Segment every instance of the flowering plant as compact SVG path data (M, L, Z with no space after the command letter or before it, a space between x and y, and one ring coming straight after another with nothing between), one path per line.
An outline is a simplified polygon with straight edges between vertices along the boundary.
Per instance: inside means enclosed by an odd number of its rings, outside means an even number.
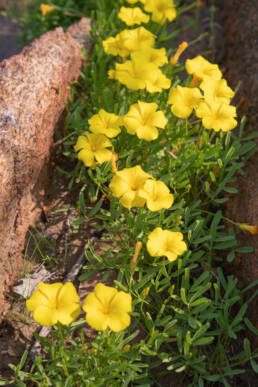
M80 192L79 198L73 205L79 216L73 221L74 232L87 221L104 231L102 238L106 246L94 248L89 241L85 254L87 259L78 280L90 282L97 272L102 279L86 297L82 307L87 315L75 322L80 312L78 296L72 284L40 284L38 289L26 302L36 322L54 327L51 334L54 340L42 340L46 356L37 360L29 374L22 373L22 365L16 367L16 375L22 380L59 385L159 385L160 368L167 378L174 371L183 374L184 381L202 386L214 382L229 384L231 376L243 371L239 367L251 359L253 368L257 367L249 340L244 338L244 351L232 358L231 354L237 334L246 326L254 332L253 324L245 316L248 301L243 303L246 293L237 287L237 279L232 275L226 277L223 273L222 260L232 261L238 251L242 254L249 251L248 247L238 247L233 228L225 229L224 222L251 233L257 233L257 226L237 222L224 216L220 205L228 200L222 192L237 193L231 184L255 149L252 137L243 138L244 120L239 120L232 99L236 94L227 83L218 65L199 55L190 58L187 41L176 45L173 37L180 34L177 23L173 23L173 31L170 35L165 22L174 20L187 9L194 21L196 2L189 7L176 9L177 2L167 0L87 1L71 2L73 9L63 9L63 20L72 19L81 2L80 13L92 11L91 37L94 45L91 57L86 53L87 65L83 70L79 86L71 85L71 94L64 126L65 138L61 138L62 152L69 160L69 169L58 169L69 177L69 189L75 184ZM52 28L61 12L61 0L51 0L56 9L44 18L38 8L38 17ZM184 62L181 56L183 51L187 58ZM238 132L232 130L239 124Z

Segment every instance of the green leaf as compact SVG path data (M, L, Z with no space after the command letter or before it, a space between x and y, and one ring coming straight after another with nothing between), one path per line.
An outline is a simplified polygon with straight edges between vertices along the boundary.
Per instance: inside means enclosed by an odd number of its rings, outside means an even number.
M251 357L251 351L252 353L251 349L250 342L247 338L244 338L244 343L243 341L244 349L247 355Z
M215 375L211 375L203 376L206 380L215 382L220 380L221 379L221 375L217 374Z
M89 216L89 218L94 216L98 211L101 207L103 203L103 201L101 198L96 204L89 212L87 215L88 218Z
M215 243L213 247L213 248L217 250L223 250L234 247L236 243L236 242L235 238L233 238L228 241L220 243Z
M80 208L84 216L86 214L85 203L84 195L84 191L82 189L79 194L79 198Z
M197 330L192 339L194 340L192 341L194 341L204 334L208 329L210 327L210 323L206 323Z
M190 331L187 331L186 336L186 342L189 344L193 343L192 342L191 334Z
M227 193L232 193L233 194L238 193L238 189L237 189L233 187L226 186L225 188L224 186L224 191L229 192Z
M126 292L128 292L128 288L122 284L120 284L122 283L116 280L114 280L114 284L120 289Z
M231 324L231 327L233 327L240 323L243 319L243 317L246 312L248 306L247 304L243 304L236 316L233 320Z
M198 289L200 284L205 281L210 280L211 276L209 271L205 271L196 279L195 279L194 283L191 287L191 292L193 292Z
M198 381L198 387L204 387L204 384L203 379L199 378Z
M186 297L186 293L184 288L181 288L180 292L181 298L185 305L188 305Z
M218 198L214 199L214 202L218 204L220 204L224 203L228 201L228 198Z
M222 285L224 289L225 291L227 287L227 283L223 274L222 268L220 267L217 268L217 273L219 277L220 282Z
M227 256L227 260L228 262L232 262L234 260L235 256L235 251L231 251Z
M147 312L145 316L145 324L149 331L151 331L153 329L154 325L154 323L149 312Z
M207 299L209 298L203 297L201 298L200 298L191 303L190 304L191 307L199 305L205 303L211 303L211 300Z
M182 354L183 349L182 338L182 334L183 333L179 332L176 337L178 349L180 354L181 352Z
M220 210L218 211L217 212L213 218L210 229L210 232L213 238L214 240L216 235L217 229L217 228L220 222L221 222L222 216L222 211Z
M238 249L237 247L236 252L241 253L252 253L254 251L253 247L249 246L244 246L239 248Z
M245 292L258 285L258 280L256 280L254 281L242 290L244 292Z
M25 350L23 354L19 364L18 366L20 370L22 369L27 359L28 354L28 350Z
M197 346L210 344L214 339L214 337L210 336L212 337L203 337L194 341L193 346Z
M257 372L258 374L258 365L252 358L250 361L252 368L256 374Z
M253 142L248 142L241 146L239 151L237 152L239 156L240 156L246 153L251 152L249 151L256 147L256 143L252 141Z
M210 282L205 285L201 286L200 287L193 295L190 299L189 302L190 304L208 290L210 289L211 285L211 283Z
M79 276L79 281L83 281L89 278L95 274L97 272L90 270L92 271L88 271L84 273Z
M256 335L258 335L258 330L251 322L248 318L244 318L244 321L247 326L251 332L255 334Z
M186 369L186 365L184 365L180 367L174 370L176 371L174 372L178 373L182 372Z

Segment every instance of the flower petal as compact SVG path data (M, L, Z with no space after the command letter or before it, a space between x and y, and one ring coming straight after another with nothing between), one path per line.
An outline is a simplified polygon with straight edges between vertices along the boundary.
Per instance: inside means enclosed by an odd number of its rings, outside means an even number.
M45 294L43 294L40 290L36 290L31 296L30 298L26 300L26 306L29 311L34 311L37 307L41 305L42 306L49 307L50 305L49 299L47 298Z
M137 134L138 138L143 139L147 141L152 141L158 138L158 135L159 133L156 127L152 126L139 126L137 130Z
M80 150L85 148L89 149L89 144L88 140L85 135L83 135L78 137L76 145L75 144L74 149L76 152Z
M71 282L67 282L67 283L63 285L58 294L57 298L57 302L58 308L67 305L80 302L80 299L74 286Z
M85 149L85 148L79 152L78 155L78 159L82 161L87 167L91 167L95 164L94 160L94 156L93 152L88 149Z
M148 237L147 245L147 249L150 255L154 257L156 256L160 256L160 250L163 244L165 244L165 237L163 233L163 230L159 227L158 227L154 229Z
M43 326L51 326L57 323L57 313L56 309L52 309L44 306L38 306L34 311L33 316L34 320Z
M110 306L112 310L112 311L116 311L131 312L132 310L132 298L130 294L122 291L119 291L112 300Z
M95 157L98 162L99 163L101 164L108 161L111 161L112 157L112 150L102 149L95 152Z
M115 197L119 197L123 195L129 188L128 182L126 181L120 176L119 177L118 172L112 179L109 185L109 187Z
M100 311L96 310L91 310L87 313L85 318L87 323L93 328L97 330L105 330L108 326L108 319L109 321L108 315L105 314Z
M129 190L128 191L124 193L124 194L120 199L120 203L125 207L129 209L131 209L133 207L133 203L135 199L136 193L135 191Z
M44 294L48 299L48 300L56 306L57 296L59 292L63 285L62 283L58 283L48 284L40 282L39 281L38 288L42 294Z
M57 308L57 319L60 323L64 325L68 325L76 319L79 315L81 310L79 305L75 303L70 303L72 304L67 304L63 306Z
M96 296L94 292L88 294L84 302L82 307L83 309L86 313L97 310L102 308L102 306L101 302Z
M126 313L122 311L120 312L121 311L114 313L110 314L108 320L108 325L112 331L117 332L118 332L125 329L130 325L130 320L131 322L130 316Z
M105 306L106 305L110 303L113 298L118 292L119 291L115 288L107 286L101 283L100 283L96 285L94 289L94 293L101 304Z

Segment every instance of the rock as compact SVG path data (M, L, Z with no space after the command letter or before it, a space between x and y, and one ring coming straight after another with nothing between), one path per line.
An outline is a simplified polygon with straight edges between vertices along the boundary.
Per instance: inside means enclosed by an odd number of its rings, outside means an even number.
M68 84L78 79L84 59L81 49L85 41L78 37L89 34L90 24L88 19L83 18L78 24L73 26L66 33L60 27L53 31L48 32L23 49L21 53L0 63L0 243L1 247L0 264L0 321L9 306L5 302L5 293L13 282L21 264L25 238L28 227L34 223L41 211L40 203L43 199L48 177L48 164L54 129L62 113L69 94ZM77 39L72 36L77 35Z

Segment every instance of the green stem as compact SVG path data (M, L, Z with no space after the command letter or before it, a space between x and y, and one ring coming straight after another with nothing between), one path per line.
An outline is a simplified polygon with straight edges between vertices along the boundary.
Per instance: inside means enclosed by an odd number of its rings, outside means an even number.
M57 328L58 336L60 340L62 345L61 348L62 364L63 362L64 373L67 378L69 377L69 375L66 358L66 344L64 338L63 332L63 328L61 324L57 324Z
M228 218L224 216L222 216L222 219L238 227L239 227L240 224L237 222L233 221L233 220ZM205 210L198 209L198 211L209 214L210 215L214 215L214 213L209 211Z
M210 33L206 32L202 34L197 38L193 40L188 43L188 47L193 45L205 38L205 37L210 35L208 34Z
M181 14L186 12L194 8L196 8L196 3L198 2L193 2L193 3L185 7L183 7L177 11L177 16L181 15Z

